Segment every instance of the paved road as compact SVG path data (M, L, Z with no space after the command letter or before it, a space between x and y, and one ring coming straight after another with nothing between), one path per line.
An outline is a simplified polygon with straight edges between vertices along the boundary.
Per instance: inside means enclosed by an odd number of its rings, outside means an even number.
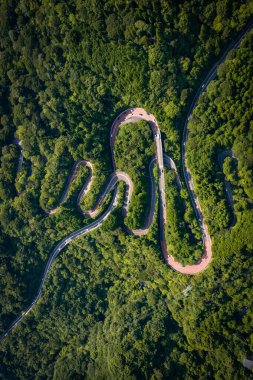
M168 155L164 154L164 159L165 167L166 165L169 169L174 171L175 172L177 185L180 191L182 189L182 185L179 174L176 167L174 160L170 157Z
M118 193L114 192L113 199L111 203L106 212L101 215L97 220L86 226L70 234L66 237L61 240L54 249L51 253L48 261L45 268L39 288L36 296L33 301L22 313L9 327L5 332L5 333L0 336L0 342L7 336L9 332L11 332L24 317L30 312L33 307L38 301L41 296L44 284L50 271L51 267L53 263L56 258L66 245L67 245L72 241L80 237L101 226L102 222L107 219L111 212L115 207L117 203L117 194Z
M189 191L191 195L197 217L202 230L203 235L204 253L201 259L196 264L184 266L173 258L169 253L167 249L167 245L165 236L166 222L166 209L165 186L164 171L163 154L163 150L159 126L154 116L141 108L132 108L121 113L114 122L111 129L110 140L114 168L116 168L116 164L114 160L114 146L118 130L120 126L129 123L134 123L140 120L144 120L148 122L152 130L156 147L156 159L158 171L159 206L160 232L161 246L164 258L169 265L178 272L191 275L196 274L205 269L211 261L212 254L211 243L211 238L208 232L207 226L204 222L202 213L199 201L193 191L193 183L189 174L186 179L189 185ZM172 167L177 173L175 164L171 158L166 157L166 161L169 167ZM143 231L135 231L135 234L140 236L147 233L146 229ZM152 183L154 180L153 176L151 176ZM151 206L153 202L151 198Z
M182 143L182 164L184 177L191 199L196 214L203 233L204 253L199 262L193 265L183 266L179 263L175 261L173 257L168 254L165 236L166 216L166 207L165 190L163 150L160 130L155 117L141 108L135 108L124 111L117 117L112 126L110 136L110 142L114 171L109 181L98 202L97 206L100 206L108 192L114 189L113 198L108 208L98 219L86 226L68 235L60 241L51 253L45 268L37 294L33 301L0 337L0 342L14 329L31 310L41 297L43 287L54 261L64 247L74 240L101 226L101 225L108 217L117 204L118 192L117 183L120 179L126 182L129 191L124 206L124 215L126 214L133 189L133 185L131 179L126 173L117 171L114 156L114 145L117 132L120 126L125 123L134 122L141 120L146 120L152 129L156 148L156 163L158 168L159 178L158 183L159 189L160 233L162 252L167 263L174 269L179 272L186 274L194 274L198 273L206 268L210 262L212 256L211 239L206 225L204 222L199 201L196 196L190 173L185 164L185 146L188 134L188 121L199 96L205 89L208 83L212 80L216 73L217 67L225 60L226 56L231 49L237 48L242 38L251 29L252 24L241 32L234 42L230 44L220 59L209 72L195 96L191 105L184 125ZM88 190L92 179L92 164L86 161L82 161L75 164L69 177L64 191L60 201L65 199L68 189L75 176L78 165L83 164L87 165L90 169L91 173L88 179L84 185L79 196L79 201ZM151 181L153 183L151 191L151 201L150 212L145 226L142 231L137 230L132 232L140 236L147 228L152 222L155 200L155 182L152 174ZM176 171L176 168L170 158L166 158L165 163ZM150 165L150 171L155 162ZM56 211L51 210L50 214ZM93 210L93 216L96 210Z
M252 370L253 368L253 360L252 360L245 358L242 363L244 367L250 370Z
M78 207L80 212L84 214L82 210L81 211L80 203L83 197L87 192L89 189L92 179L92 166L91 162L84 160L80 160L82 161L75 162L75 163L72 168L66 182L64 189L60 198L56 206L52 209L45 211L46 213L50 215L55 213L58 211L59 207L62 203L66 201L68 192L71 185L74 180L75 180L80 166L85 166L90 169L90 174L82 188L80 192L78 197L77 204Z
M116 165L114 157L114 146L116 138L117 133L120 126L125 124L139 122L137 121L143 120L147 121L149 124L153 133L156 150L156 158L158 166L159 173L159 186L160 198L164 199L165 203L165 193L160 194L162 189L160 185L161 181L164 183L163 162L163 153L160 130L159 129L158 124L154 116L141 108L133 108L124 111L116 118L112 125L110 136L110 144L113 163L114 170L116 170ZM141 236L147 234L150 226L152 223L154 218L154 214L156 197L156 186L155 181L153 175L153 169L155 162L154 158L149 165L149 172L151 179L150 207L147 219L144 225L141 229L135 230L130 230L127 226L126 228L128 232L132 234L137 236Z

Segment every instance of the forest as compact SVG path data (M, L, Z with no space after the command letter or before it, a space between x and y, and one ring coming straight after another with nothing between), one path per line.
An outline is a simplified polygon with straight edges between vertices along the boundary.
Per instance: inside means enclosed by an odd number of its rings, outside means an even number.
M144 226L147 218L147 213L150 203L150 192L149 163L155 155L155 150L152 131L149 125L143 121L126 124L120 127L115 146L115 157L117 169L124 171L129 174L134 184L134 189L130 204L130 207L125 220L125 224L132 229L137 229Z
M98 196L113 170L110 147L110 128L116 116L128 107L142 107L155 115L161 130L164 150L176 162L183 188L179 190L172 170L165 169L168 226L166 232L172 254L185 265L194 262L202 255L201 234L182 175L181 146L183 127L191 102L203 79L231 42L252 20L253 7L252 0L184 0L179 2L168 0L28 0L1 0L0 5L0 322L0 333L4 332L10 324L34 299L51 251L62 238L92 221L77 211L76 203L77 195L88 176L88 169L81 167L66 199L55 214L47 216L46 211L57 206L73 163L83 159L91 161L94 169L94 179L89 192L80 203L83 211L95 205ZM239 48L230 52L225 62L218 67L216 76L201 95L189 121L189 136L186 146L186 158L212 239L213 259L208 268L197 276L184 276L167 266L162 255L159 238L158 205L153 223L147 235L140 238L129 235L123 227L123 223L132 228L141 228L149 206L149 190L148 165L155 152L151 129L145 122L121 126L115 144L115 158L118 168L127 172L136 185L127 218L123 222L122 213L125 185L119 184L120 198L118 206L100 228L76 240L61 252L53 265L39 301L28 315L0 345L0 379L52 379L57 380L80 379L151 379L205 379L216 380L253 379L253 373L242 365L244 358L253 360L252 309L253 162L252 91L253 56L252 52L253 36L252 30L242 40ZM226 189L226 181L230 183L234 204L231 208ZM224 151L233 152L222 160L218 159Z

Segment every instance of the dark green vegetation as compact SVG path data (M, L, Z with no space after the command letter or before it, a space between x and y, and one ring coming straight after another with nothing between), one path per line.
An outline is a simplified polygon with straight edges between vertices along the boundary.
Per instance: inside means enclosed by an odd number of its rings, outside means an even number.
M61 238L86 223L73 206L74 194L65 203L58 214L46 217L41 207L54 205L65 184L67 170L74 161L84 158L93 162L97 176L90 194L84 200L84 208L91 207L112 169L109 143L110 123L121 110L130 106L142 106L155 114L161 127L165 149L178 163L180 156L180 139L184 116L194 93L205 74L225 47L246 24L251 15L249 2L239 1L137 1L45 1L2 0L0 11L0 34L1 190L0 216L1 220L0 293L1 327L2 332L34 297L50 250ZM118 208L100 229L71 244L57 259L46 283L43 297L30 314L0 346L1 379L82 379L241 379L252 378L252 374L241 366L241 360L251 355L253 350L250 329L252 325L252 219L251 145L249 124L250 72L252 63L251 38L247 38L239 51L231 54L229 62L221 66L218 79L212 82L201 100L191 125L191 140L187 146L189 161L213 238L214 259L212 263L204 273L194 277L183 276L167 267L161 255L157 222L153 225L149 235L140 239L127 235L121 227L121 214ZM230 216L224 189L223 175L218 165L217 155L223 148L231 148L238 159L238 169L225 162L226 175L233 175L233 191L238 222L234 229L226 230ZM25 160L24 167L13 182L18 164L18 148L11 144L15 133L22 141ZM191 158L190 149L196 156L196 165ZM202 137L198 143L196 128ZM29 179L29 161L33 163Z
M227 60L218 68L218 77L212 81L200 98L189 125L190 131L190 136L187 148L187 161L192 173L198 195L208 222L210 226L210 232L214 233L228 227L231 219L224 184L224 175L232 185L235 211L240 223L244 220L245 213L252 209L253 195L252 191L253 185L253 150L252 103L253 89L251 85L251 80L253 73L252 40L252 31L241 45L240 51L231 51ZM222 172L218 161L219 153L230 148L234 157L226 157L223 162L223 170Z
M180 190L176 181L176 177L175 172L171 170L169 171L165 170L166 190L166 202L167 214L166 237L168 252L176 259L184 265L189 264L193 264L200 259L203 253L203 246L201 238L201 232L198 227L197 220L188 199L184 199L185 190Z
M117 169L124 171L129 174L134 184L134 189L128 213L125 222L128 227L132 229L140 228L145 225L147 214L150 204L150 190L149 163L155 155L155 149L152 130L146 122L142 121L134 124L124 124L119 130L115 145L115 157Z
M0 175L1 176L0 189L0 196L3 201L8 199L16 195L16 190L13 184L14 184L18 167L19 150L16 145L12 145L2 147Z

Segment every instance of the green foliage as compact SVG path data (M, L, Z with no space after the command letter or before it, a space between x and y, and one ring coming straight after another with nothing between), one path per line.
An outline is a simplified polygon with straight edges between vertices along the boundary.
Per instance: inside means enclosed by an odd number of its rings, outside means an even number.
M167 248L169 253L178 261L184 265L189 264L194 264L202 256L203 252L202 242L198 242L196 238L201 239L201 233L198 227L197 221L194 215L188 200L187 202L180 194L187 190L183 189L180 193L176 180L175 172L165 170L166 190L166 207L167 211L166 234Z
M14 183L17 171L17 164L19 156L19 152L18 148L14 145L4 146L2 150L1 161L0 174L1 178L0 187L0 197L4 200L12 199L15 195L15 190Z
M74 162L83 159L90 160L94 166L94 180L89 193L83 200L82 207L86 210L94 205L112 170L109 136L112 121L125 107L142 106L155 115L161 128L165 152L180 162L180 142L184 117L194 94L204 75L238 32L246 25L252 14L251 1L215 1L187 0L179 2L151 0L134 1L112 0L29 1L3 0L0 4L0 141L1 145L0 222L0 285L1 333L34 298L50 253L59 240L88 222L75 210L76 195L87 176L87 170L80 170L61 211L52 216L46 216L41 208L55 207L64 188L69 170ZM231 53L227 62L220 66L217 78L211 82L194 113L187 150L188 161L208 225L213 234L213 262L205 272L195 277L182 276L169 268L163 260L159 243L158 215L148 235L139 239L128 235L122 228L121 210L118 206L102 227L70 244L55 261L44 288L40 301L0 346L0 379L116 379L250 379L253 375L240 364L253 351L251 334L252 318L252 200L253 196L251 108L249 102L252 97L252 38L246 38L238 51ZM133 177L135 190L127 223L133 227L141 227L147 210L149 180L146 176L149 159L154 153L150 129L140 123L122 127L116 141L116 157L118 166ZM194 215L185 190L178 192L172 175L168 173L168 197L170 225L175 257L189 261L197 247L196 241L200 238ZM224 173L232 184L238 224L228 231L229 211L224 184ZM238 167L226 158L223 175L216 156L225 148L231 148L238 159ZM22 141L24 160L21 170L17 173L20 149L12 144L15 135ZM120 185L120 205L122 205L124 187Z
M226 61L218 70L218 77L208 85L207 90L201 97L198 104L193 113L193 117L190 122L190 129L189 140L187 144L187 161L196 185L196 191L198 195L212 233L223 229L229 225L230 215L229 207L224 184L224 177L218 162L218 155L225 149L231 149L235 159L226 157L223 164L223 170L227 179L233 186L233 195L238 218L243 216L244 211L251 207L252 201L252 179L253 161L252 157L253 135L253 130L251 122L252 116L251 98L253 94L250 79L253 73L252 41L253 35L251 31L247 38L243 41L240 50L232 51ZM227 91L227 84L232 91Z
M128 227L132 229L140 228L145 225L147 215L150 204L150 194L149 192L151 181L149 177L149 164L155 153L153 138L153 134L149 125L143 121L135 123L126 124L120 127L115 144L115 160L118 169L129 174L134 184L134 188L130 205L125 222Z

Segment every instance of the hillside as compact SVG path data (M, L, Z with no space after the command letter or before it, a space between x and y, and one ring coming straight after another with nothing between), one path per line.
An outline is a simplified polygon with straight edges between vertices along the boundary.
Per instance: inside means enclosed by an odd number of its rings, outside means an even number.
M55 0L31 1L3 0L0 5L0 153L0 311L0 354L0 379L137 379L225 379L253 379L253 373L241 364L244 358L253 359L252 310L253 160L252 94L253 52L253 33L250 26L253 10L252 1L181 1L72 0L63 3ZM211 234L212 257L205 270L193 276L180 273L167 264L161 248L161 199L167 202L165 233L169 253L182 265L193 265L203 256L203 224ZM35 300L52 253L65 238L80 229L87 228L108 212L108 216L95 228L65 245L51 263L39 297ZM112 150L112 127L123 112L131 112L138 107L143 108L154 121L135 120L120 127ZM128 178L106 194L95 216L92 211L101 195L116 171L126 172L133 182L133 194L128 206L126 201L131 189ZM157 165L150 173L149 161L157 155L158 142L176 166L169 169L164 156L164 174ZM201 209L203 221L195 212L183 166L185 140L185 160ZM142 237L132 236L131 231L145 226L153 195L153 221ZM219 65L215 66L228 47L243 36L237 49L232 49ZM157 185L153 194L150 186L153 177L157 183L164 176L166 193ZM22 321L4 337L12 322L21 314ZM199 95L194 110L188 115L195 94ZM87 190L83 197L77 197L86 182ZM209 83L208 76L211 69L217 69ZM185 122L188 135L184 141Z

